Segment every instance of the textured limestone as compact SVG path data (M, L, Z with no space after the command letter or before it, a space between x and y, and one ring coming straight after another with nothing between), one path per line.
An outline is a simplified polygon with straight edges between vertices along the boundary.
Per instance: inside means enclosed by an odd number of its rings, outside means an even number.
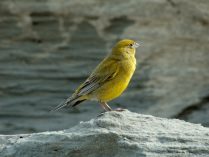
M132 38L143 42L142 46L137 53L138 67L130 86L123 96L110 104L114 107L122 107L139 112L164 117L175 117L209 126L208 118L200 118L205 107L207 109L209 103L202 100L208 100L209 94L209 15L209 0L128 0L105 1L91 0L82 1L78 0L29 0L25 1L11 0L0 0L0 102L0 132L5 134L12 133L26 133L60 129L75 125L79 121L89 119L101 111L99 106L95 103L85 103L77 110L62 111L54 114L48 113L51 107L57 105L73 92L80 82L84 81L91 71L109 51L112 45L120 38ZM186 110L192 106L198 106L195 110ZM182 116L183 112L188 114Z
M193 156L198 157L209 156L209 129L197 124L193 124L179 120L159 118L147 115L143 115L127 111L122 112L109 112L99 117L86 122L82 122L73 128L61 131L46 132L33 134L13 135L6 136L4 135L0 136L0 153L1 157L32 157L36 156L43 157L53 157L57 156L62 157L78 157L82 156L91 157L96 157L98 156L105 157L109 156L114 157L142 157L146 156L151 157L172 157Z

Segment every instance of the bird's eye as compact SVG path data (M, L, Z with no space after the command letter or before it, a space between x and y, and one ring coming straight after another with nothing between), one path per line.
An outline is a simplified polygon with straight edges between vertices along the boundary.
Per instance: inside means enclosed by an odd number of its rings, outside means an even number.
M132 44L128 45L132 47L134 45Z

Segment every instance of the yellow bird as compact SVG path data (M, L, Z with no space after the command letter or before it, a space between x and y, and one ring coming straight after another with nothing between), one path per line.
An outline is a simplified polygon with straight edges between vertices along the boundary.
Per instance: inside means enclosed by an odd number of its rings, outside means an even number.
M107 102L121 95L124 90L126 89L135 70L136 66L135 52L139 44L132 40L125 39L120 41L113 47L112 51L96 68L83 84L80 85L71 97L70 97L63 103L62 103L55 108L54 107L53 111L58 110L64 107L69 106L73 107L86 100L95 100L99 102L102 107L105 111L111 111L112 109L108 106ZM118 111L122 111L119 108Z

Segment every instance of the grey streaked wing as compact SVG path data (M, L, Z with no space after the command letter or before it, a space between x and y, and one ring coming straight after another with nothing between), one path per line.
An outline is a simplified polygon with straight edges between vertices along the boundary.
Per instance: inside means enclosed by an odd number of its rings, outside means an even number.
M76 95L79 96L88 94L94 91L100 87L106 82L112 79L116 75L117 71L114 72L108 75L100 77L94 76L89 77L80 88L77 92Z
M99 79L93 76L93 77L88 78L80 88L76 94L79 96L88 94L92 92L100 86L100 82Z

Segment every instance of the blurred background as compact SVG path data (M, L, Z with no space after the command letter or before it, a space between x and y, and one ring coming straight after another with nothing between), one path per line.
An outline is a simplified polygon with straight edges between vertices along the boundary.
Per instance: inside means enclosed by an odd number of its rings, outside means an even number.
M104 58L118 40L128 38L141 42L142 46L137 51L137 69L129 86L122 96L108 104L114 108L119 107L126 108L132 111L161 117L176 118L195 123L200 123L204 126L209 126L209 0L203 0L105 0L34 0L0 0L0 134L14 134L66 129L75 125L81 121L85 121L96 117L102 110L99 104L95 102L86 102L74 109L65 109L52 113L48 111L70 96L79 84L85 80L95 66Z

